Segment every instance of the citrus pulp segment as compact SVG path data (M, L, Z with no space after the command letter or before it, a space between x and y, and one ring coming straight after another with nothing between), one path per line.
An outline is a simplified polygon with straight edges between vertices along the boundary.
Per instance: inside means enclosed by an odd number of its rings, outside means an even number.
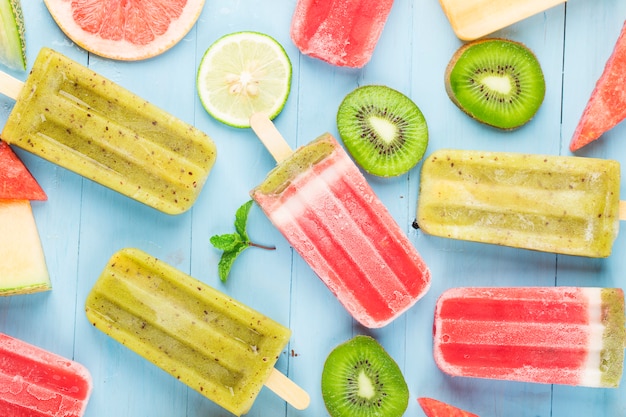
M161 54L175 45L190 31L201 13L205 0L128 0L124 1L98 0L44 0L48 10L62 31L75 43L88 51L103 57L120 60L137 60L146 59Z
M25 39L24 34L24 20L19 0L0 0L0 62L11 68L25 70L26 66Z
M201 102L208 113L221 122L234 127L243 128L250 127L249 117L253 114L261 111L273 119L278 115L284 106L290 92L292 67L284 48L273 37L257 32L238 32L224 36L213 43L206 51L199 66L197 78L197 89Z

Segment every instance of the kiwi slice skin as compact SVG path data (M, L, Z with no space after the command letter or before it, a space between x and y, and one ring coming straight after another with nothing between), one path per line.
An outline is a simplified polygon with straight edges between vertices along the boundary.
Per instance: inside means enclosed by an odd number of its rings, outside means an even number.
M445 88L450 99L466 114L482 123L504 130L512 130L520 127L532 119L542 104L546 89L544 75L538 60L533 52L523 44L515 41L499 38L490 38L467 43L457 50L448 64L445 74Z
M339 107L337 115L337 125L340 136L347 150L358 165L368 173L382 177L393 177L406 173L422 159L428 144L428 128L424 115L415 103L403 93L383 85L366 85L355 89L345 97Z
M328 412L331 417L401 417L408 407L409 393L408 387L401 371L397 364L378 342L370 336L358 335L336 347L327 357L322 373L322 395Z

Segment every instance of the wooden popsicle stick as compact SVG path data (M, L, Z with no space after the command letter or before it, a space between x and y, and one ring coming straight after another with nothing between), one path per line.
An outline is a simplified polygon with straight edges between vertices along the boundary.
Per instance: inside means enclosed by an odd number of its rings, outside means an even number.
M565 3L566 0L440 0L441 5L456 35L462 40L468 41L480 38L508 26L560 4Z
M24 84L23 82L5 73L0 71L0 93L15 100L17 100L19 93L22 89Z
M619 206L619 219L622 220L626 220L626 201L620 201Z
M266 114L262 113L255 113L250 118L251 127L258 137L275 159L277 163L279 163L291 155L293 152L289 145Z
M309 394L296 384L279 371L274 368L268 379L265 383L266 388L267 387L296 409L303 410L309 406L310 402L310 398Z

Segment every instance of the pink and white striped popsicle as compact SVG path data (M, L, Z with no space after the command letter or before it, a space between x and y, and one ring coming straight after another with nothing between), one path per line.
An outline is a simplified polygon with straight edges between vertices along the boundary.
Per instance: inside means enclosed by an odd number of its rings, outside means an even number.
M354 318L366 327L375 328L386 325L412 306L430 288L430 271L420 255L370 186L363 175L338 142L329 134L325 134L293 152L265 116L256 114L251 120L253 128L279 163L262 184L251 191L251 195L292 246L311 267Z
M455 288L444 291L437 303L434 321L434 358L440 369L453 376L458 376L598 387L615 387L619 385L623 369L625 333L624 294L621 288L546 287L521 287L517 288Z

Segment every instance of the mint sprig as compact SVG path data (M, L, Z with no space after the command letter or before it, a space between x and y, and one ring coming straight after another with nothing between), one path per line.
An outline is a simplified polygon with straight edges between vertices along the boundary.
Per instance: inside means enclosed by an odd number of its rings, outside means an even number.
M274 251L275 247L266 246L251 242L247 233L247 223L250 210L253 204L253 200L250 200L238 208L235 215L235 222L234 224L236 232L227 234L215 235L210 238L211 244L216 248L223 251L222 255L218 264L218 273L222 282L226 282L231 269L238 256L246 249L252 246Z

